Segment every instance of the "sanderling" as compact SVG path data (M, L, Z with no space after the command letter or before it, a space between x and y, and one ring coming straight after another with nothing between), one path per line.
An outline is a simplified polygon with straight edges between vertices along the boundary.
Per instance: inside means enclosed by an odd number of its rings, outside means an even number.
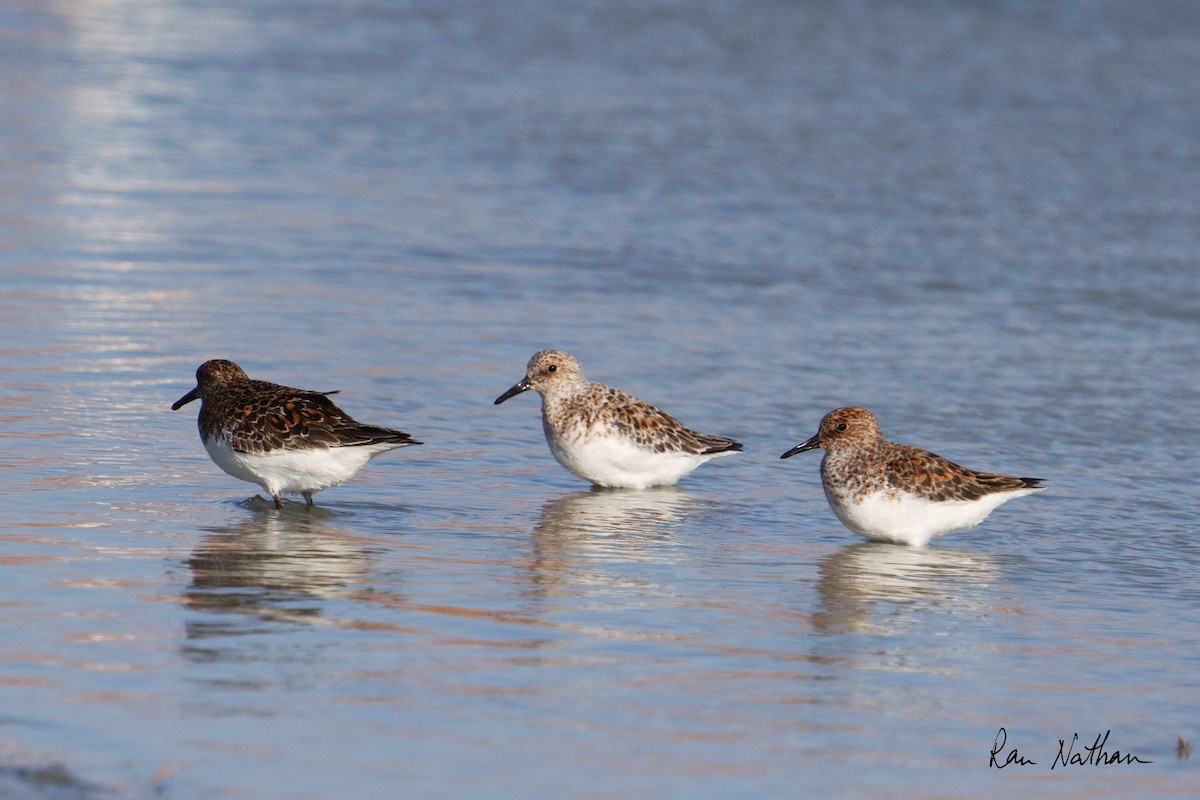
M209 360L196 369L197 386L171 405L173 411L198 398L203 402L197 420L201 438L211 459L231 476L262 486L271 496L277 509L282 507L280 493L300 493L311 507L313 493L351 478L370 458L392 449L421 443L405 432L356 422L325 396L336 393L300 390L250 378L237 364L226 360Z
M822 420L817 434L781 455L782 459L817 447L827 450L821 462L822 485L831 508L846 527L868 539L922 547L933 537L979 524L999 505L1011 499L1042 490L1041 479L1008 476L969 470L924 449L885 441L874 414L860 407L843 407L827 413Z
M561 349L537 352L528 363L526 377L496 399L496 405L531 388L542 396L543 428L551 451L562 467L597 486L613 488L643 488L672 485L707 460L741 450L743 445L733 440L691 431L668 414L617 389L585 379L577 359Z

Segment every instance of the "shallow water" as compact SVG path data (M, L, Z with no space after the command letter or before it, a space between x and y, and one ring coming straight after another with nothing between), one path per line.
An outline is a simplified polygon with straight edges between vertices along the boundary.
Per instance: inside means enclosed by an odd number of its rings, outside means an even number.
M1200 11L1191 3L750 3L709 9L689 4L118 2L0 3L0 320L0 795L17 798L764 797L950 797L1195 795L1196 758L1177 758L1177 739L1200 740L1200 546L1197 541L1200 170ZM341 393L339 403L358 418L408 430L427 444L379 457L350 482L280 512L209 462L195 434L195 406L168 411L207 357L232 357L258 378ZM924 445L968 465L1047 478L1050 491L1003 506L981 526L916 550L863 543L839 525L820 494L816 454L779 460L832 406L872 407L890 438ZM704 466L673 490L591 493L548 455L531 394L492 406L537 348L569 348L592 376L660 404L694 428L743 440L747 452ZM1108 747L1154 763L1049 769L1062 738L1087 744L1109 729ZM998 730L1037 766L988 768Z

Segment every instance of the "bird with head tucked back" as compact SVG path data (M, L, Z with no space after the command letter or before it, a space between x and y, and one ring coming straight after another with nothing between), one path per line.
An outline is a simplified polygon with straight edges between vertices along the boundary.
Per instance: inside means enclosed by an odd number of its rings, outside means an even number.
M544 432L552 454L565 469L601 488L642 488L671 485L708 460L742 450L742 445L735 440L694 432L663 411L620 390L586 379L578 360L563 350L547 350L536 353L528 363L525 377L495 400L496 405L532 388L541 395Z
M282 508L281 493L300 493L311 507L313 493L348 480L373 457L396 448L422 444L405 432L357 422L326 397L334 392L305 391L249 378L242 368L229 360L208 360L196 370L196 386L172 405L174 411L194 400L201 399L198 425L200 436L211 459L229 475L261 486L270 494L277 509Z
M997 506L1011 499L1043 490L1042 479L1009 476L967 469L922 448L885 441L875 415L861 407L844 407L825 414L817 434L782 454L783 459L816 448L826 449L820 468L824 492L833 511L847 528L871 540L922 546L934 537L980 524Z

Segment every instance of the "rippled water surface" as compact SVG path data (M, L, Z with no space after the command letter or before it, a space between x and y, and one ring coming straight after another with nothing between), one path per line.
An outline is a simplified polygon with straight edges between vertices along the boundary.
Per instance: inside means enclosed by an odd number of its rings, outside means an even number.
M119 0L35 3L3 0L0 15L0 796L22 799L518 797L1194 797L1200 776L1177 742L1200 742L1200 553L1196 483L1200 434L1200 8L1189 2L474 3ZM409 431L426 444L377 458L351 482L279 511L208 461L195 432L195 406L170 412L203 359L234 358L257 378L340 393L351 415ZM976 467L1045 477L1051 490L1004 506L982 525L919 550L864 543L839 525L820 493L817 454L779 460L831 407L855 402L877 411L886 433ZM662 405L692 427L744 441L746 452L704 466L674 489L595 493L556 465L542 440L535 395L492 406L537 348L571 349L590 375ZM1050 768L1062 739L1084 746L1108 730L1107 747L1152 763ZM1037 765L988 768L998 730Z

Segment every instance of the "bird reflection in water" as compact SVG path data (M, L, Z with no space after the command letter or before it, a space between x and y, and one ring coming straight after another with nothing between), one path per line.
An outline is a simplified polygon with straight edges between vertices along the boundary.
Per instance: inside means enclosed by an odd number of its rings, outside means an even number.
M552 500L545 505L533 532L533 554L530 567L531 579L537 595L580 594L586 586L629 584L637 581L626 573L611 568L621 563L669 560L678 551L670 536L683 524L690 513L703 505L691 495L675 486L641 490L613 490L596 488Z
M929 609L944 608L958 613L994 609L995 594L987 588L1000 580L1001 568L990 555L939 548L914 548L874 542L863 542L844 547L818 562L819 609L813 617L813 627L822 632L890 633L906 623L914 622Z
M234 526L210 529L187 561L193 577L183 596L185 605L195 611L210 612L187 622L188 638L261 632L265 621L316 622L330 599L349 597L358 590L371 562L363 542L341 531L332 521L334 515L322 508L287 507L281 512L268 512L270 503L254 497L246 505L258 512ZM211 612L237 615L216 617Z

